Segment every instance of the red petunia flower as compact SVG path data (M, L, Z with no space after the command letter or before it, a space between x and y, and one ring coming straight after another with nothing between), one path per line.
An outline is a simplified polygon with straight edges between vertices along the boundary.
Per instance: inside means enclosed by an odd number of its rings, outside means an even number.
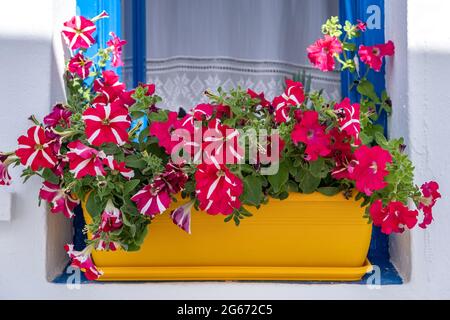
M140 213L148 216L153 217L166 211L170 205L171 201L170 196L167 190L162 190L161 186L151 185L146 185L136 194L130 199L135 202L138 209Z
M381 44L373 46L367 46L361 45L358 53L361 60L371 68L377 72L381 71L382 66L383 62L383 58L386 56L393 56L395 53L395 47L393 42L391 40L385 44Z
M16 150L16 154L20 159L22 164L30 168L35 172L41 168L53 168L56 164L57 159L52 145L54 141L47 137L43 128L39 126L35 126L28 129L26 136L22 136L18 138L18 149Z
M103 166L102 159L106 157L106 156L102 151L98 151L85 145L78 140L72 142L68 144L69 151L67 154L69 161L69 166L70 172L74 174L75 178L78 179L83 177L87 175L94 176L103 176L106 174Z
M252 99L256 99L259 100L258 104L265 108L271 107L270 106L270 102L265 99L265 96L263 92L259 93L259 94L248 88L247 93Z
M86 109L83 114L82 118L85 124L85 133L90 144L95 146L99 146L105 143L114 143L118 145L124 145L128 140L128 129L130 128L131 122L127 108L116 103L106 104L97 103L90 108Z
M437 182L431 181L430 182L424 183L421 187L422 192L422 196L419 203L419 208L424 214L423 221L418 225L425 230L429 224L430 225L433 221L432 210L437 200L437 199L441 198L441 194L439 192L439 186Z
M124 177L129 180L133 178L135 173L132 169L127 168L125 162L120 162L120 163L115 160L113 156L106 156L103 160L103 164L108 167L111 171L115 173L119 173Z
M338 117L338 122L341 130L346 132L353 137L358 138L359 134L361 130L360 119L360 106L358 103L352 104L351 103L349 98L345 98L341 103L334 106L334 109Z
M340 54L342 51L342 45L340 41L336 37L332 37L326 34L325 37L316 41L315 43L307 48L308 56L311 63L317 68L325 72L329 71L333 71L335 68L335 61L334 56Z
M221 164L235 164L240 162L244 156L244 151L239 145L239 131L221 123L219 119L214 119L208 123L208 128L203 135L203 158L206 163L218 165Z
M155 178L154 182L157 183L158 180L166 186L161 187L166 190L171 194L176 194L183 190L186 183L188 179L188 175L183 171L183 165L176 165L170 162L165 166L164 172L159 175L159 176Z
M68 244L64 247L71 260L71 265L80 269L85 272L85 275L88 280L96 280L104 273L96 267L93 262L90 254L93 248L92 246L88 246L82 251L74 251L74 244Z
M70 118L72 114L72 112L64 108L64 106L60 104L54 106L51 112L51 113L46 116L45 116L43 121L46 127L54 128L55 127L59 126L63 128L67 128L70 127Z
M73 16L72 19L64 23L62 34L67 44L71 50L75 50L80 48L84 48L86 49L93 45L95 42L94 38L92 37L92 33L95 32L96 28L95 24L90 20L87 19L82 16Z
M198 166L195 175L197 200L198 198L200 209L205 211L211 215L215 215L219 214L228 215L232 214L234 210L241 207L241 203L239 199L243 191L243 184L241 180L231 173L225 165L220 165L219 167L203 163Z
M219 119L226 119L231 117L231 109L229 106L223 105L216 105L214 106L216 113L215 117Z
M282 96L285 100L288 105L294 106L298 106L302 104L305 100L305 95L303 85L302 83L293 81L294 80L286 79L285 84L286 82L286 89Z
M383 207L383 202L379 199L372 204L370 208L370 212L374 225L380 227L382 232L388 235L392 233L400 233L404 232L404 225L410 229L412 229L416 225L418 212L415 210L409 210L403 203L399 202L390 202L387 207Z
M371 148L363 145L355 151L354 155L357 162L351 175L351 179L355 181L357 190L364 193L369 196L375 191L385 188L388 184L383 180L389 173L386 168L388 163L392 163L392 157L390 153L378 146L373 147Z
M277 96L279 97L275 97L272 103L272 105L274 108L274 118L275 122L279 124L288 122L290 120L290 116L289 115L291 107L287 104L286 100L281 96Z
M55 184L45 181L42 186L40 190L39 197L44 200L45 200L50 204L52 213L62 213L68 218L72 218L74 215L74 211L75 207L79 204L79 200L73 198L60 187L59 184Z
M111 199L109 199L101 215L101 220L99 228L99 231L104 232L110 232L118 230L122 227L123 223L122 217L122 213L119 209L114 206L114 204Z
M332 177L339 180L342 179L350 179L350 176L354 169L356 162L353 154L351 144L353 138L344 131L340 131L338 128L334 128L330 131L331 143L331 155L335 162L335 166L332 171Z
M121 39L113 32L110 33L111 38L106 44L112 51L112 61L111 65L114 67L119 67L124 65L122 59L121 60L122 54L122 48L126 43L127 45L127 41Z
M296 124L291 134L292 140L296 145L300 142L305 143L306 147L305 153L307 154L306 161L315 161L320 157L318 156L324 157L329 155L331 151L330 148L330 136L326 134L324 126L320 125L318 118L318 113L315 111L305 111L303 114L302 119L300 123Z
M114 102L122 93L126 89L125 85L119 81L119 77L114 71L108 70L102 72L102 78L95 79L93 88L95 92L99 92L107 97L108 102Z
M75 73L82 79L86 79L89 75L89 71L93 64L94 63L90 60L85 58L82 52L80 51L73 57L71 59L68 64L68 68L69 72L74 73Z

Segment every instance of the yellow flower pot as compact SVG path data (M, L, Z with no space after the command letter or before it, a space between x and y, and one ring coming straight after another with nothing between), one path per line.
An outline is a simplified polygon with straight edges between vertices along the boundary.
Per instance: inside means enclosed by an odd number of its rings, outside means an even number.
M94 251L92 255L94 262L104 273L100 281L175 280L287 280L349 281L358 280L372 268L367 258L371 237L372 227L363 216L363 210L357 201L347 200L341 195L329 197L316 193L311 195L291 194L288 199L283 201L272 199L258 210L252 207L249 208L254 216L243 220L238 228L233 222L224 223L224 216L213 216L193 210L191 226L192 234L188 234L176 226L170 218L169 211L155 218L149 228L149 232L139 252L100 252ZM91 221L84 201L83 209L86 220ZM187 201L180 199L173 207L177 207Z

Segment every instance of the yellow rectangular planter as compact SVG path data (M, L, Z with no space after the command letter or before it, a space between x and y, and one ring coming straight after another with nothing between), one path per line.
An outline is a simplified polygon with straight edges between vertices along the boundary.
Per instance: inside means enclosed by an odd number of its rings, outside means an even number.
M341 195L329 197L316 193L311 195L291 194L288 199L283 201L272 199L258 210L252 207L247 208L253 213L253 217L243 220L240 226L236 227L233 222L224 223L224 216L213 216L193 210L190 235L178 228L172 221L168 212L156 217L149 227L149 232L139 252L93 252L93 261L104 273L100 281L173 280L286 280L351 281L359 279L372 268L366 258L371 238L372 227L363 216L363 210L358 202L346 199ZM83 209L86 220L90 219L83 202ZM180 206L185 200L180 199L173 207Z

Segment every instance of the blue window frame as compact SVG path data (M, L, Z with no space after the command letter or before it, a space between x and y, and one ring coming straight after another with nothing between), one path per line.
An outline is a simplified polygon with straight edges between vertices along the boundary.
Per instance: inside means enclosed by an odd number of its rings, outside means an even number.
M368 29L361 38L355 40L356 45L364 44L369 45L385 42L384 25L384 0L339 0L339 14L341 21L348 20L355 23L357 20L366 21L373 18L378 19L377 23L369 24ZM133 85L137 86L140 82L146 83L146 68L145 64L146 56L146 19L145 0L132 0L132 46ZM98 21L97 42L104 45L108 39L110 30L120 36L122 27L121 14L121 0L77 0L77 14L92 17L104 10L110 14L110 18ZM402 280L397 273L395 269L389 261L389 241L388 236L382 234L379 228L374 228L369 256L372 263L379 266L382 272L382 284L401 284ZM359 96L355 88L351 89L351 84L355 81L349 72L344 72L341 77L342 87L342 96L348 96L354 101L358 101ZM385 66L379 73L370 71L367 76L375 86L376 91L380 95L385 88ZM84 236L81 231L84 226L84 220L79 209L75 221L75 241L75 245L79 247L84 246ZM384 113L380 118L379 123L383 125L387 135L387 118ZM361 73L365 73L365 66L360 63ZM95 46L89 50L97 51ZM120 67L117 73L121 75Z

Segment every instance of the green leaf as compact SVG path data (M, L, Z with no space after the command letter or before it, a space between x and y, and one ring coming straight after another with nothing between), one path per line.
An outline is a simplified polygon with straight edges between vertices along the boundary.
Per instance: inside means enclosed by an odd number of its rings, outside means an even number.
M314 176L319 178L323 178L327 177L328 173L329 173L329 169L324 158L319 158L319 159L315 161L310 163L310 173Z
M279 171L274 175L268 177L268 180L271 185L272 189L274 193L279 193L287 182L289 177L289 170L285 163L284 162L280 164Z
M369 98L373 101L377 103L379 102L379 99L376 93L375 94L375 89L372 83L369 81L365 79L365 80L360 81L359 85L357 86L357 90L360 94Z
M262 182L260 178L256 176L248 176L243 179L244 185L244 191L241 198L243 203L244 204L253 206L258 207L261 203L263 199L262 184Z
M145 160L141 158L137 155L132 155L125 158L125 160L126 166L130 168L140 169L144 169L145 168L147 164Z
M304 194L309 194L314 193L319 186L321 181L321 178L316 177L306 170L303 170L303 173L300 179L299 185Z
M101 201L101 200L95 192L91 192L88 197L87 203L86 204L86 208L88 212L93 218L101 214L106 205L106 201Z
M45 168L42 173L42 177L47 181L54 184L59 184L59 180L58 176L55 175L49 168Z
M132 179L134 180L127 181L124 185L124 194L128 194L132 191L139 185L140 181L139 179Z
M332 196L337 195L340 191L340 189L336 187L321 187L323 188L318 188L317 191L324 195L328 196Z

